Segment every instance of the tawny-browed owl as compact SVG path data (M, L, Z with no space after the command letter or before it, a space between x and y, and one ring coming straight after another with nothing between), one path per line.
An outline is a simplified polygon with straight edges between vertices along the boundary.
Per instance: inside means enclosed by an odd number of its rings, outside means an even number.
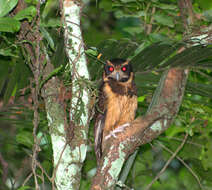
M136 87L134 81L134 74L132 69L132 65L127 60L121 59L113 59L106 62L104 67L102 83L100 90L98 106L98 113L96 117L95 126L95 151L97 159L97 163L100 159L105 146L104 142L107 136L117 128L120 126L127 124L134 120L137 107L137 100Z

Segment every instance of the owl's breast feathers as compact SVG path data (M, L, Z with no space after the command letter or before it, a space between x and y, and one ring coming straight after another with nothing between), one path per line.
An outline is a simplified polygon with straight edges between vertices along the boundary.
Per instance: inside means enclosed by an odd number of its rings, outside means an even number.
M137 94L136 87L133 80L132 81L133 77L132 75L129 80L126 82L118 82L111 80L105 81L104 85L103 86L103 91L105 95L105 99L106 98L104 107L106 112L104 126L104 131L105 135L117 127L126 123L133 121L135 117L135 113L137 108Z

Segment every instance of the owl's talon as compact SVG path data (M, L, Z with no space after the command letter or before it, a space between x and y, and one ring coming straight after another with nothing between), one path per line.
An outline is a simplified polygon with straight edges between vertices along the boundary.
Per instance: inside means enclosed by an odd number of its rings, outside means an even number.
M130 123L126 123L124 124L119 126L112 131L112 132L116 133L121 132L125 129L123 128L130 126Z
M116 137L115 132L114 134L112 130L109 134L110 135L105 136L105 140L109 139L112 135L115 139Z
M121 132L125 129L123 128L130 126L130 123L126 123L124 124L119 126L110 132L109 135L105 136L105 140L106 140L112 136L115 138L117 137L116 134L117 133Z

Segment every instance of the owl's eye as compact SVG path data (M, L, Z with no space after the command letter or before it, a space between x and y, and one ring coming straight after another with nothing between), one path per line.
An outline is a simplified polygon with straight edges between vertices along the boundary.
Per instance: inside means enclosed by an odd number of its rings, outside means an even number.
M114 68L111 66L109 66L108 69L111 73L112 72L114 71Z
M127 67L125 66L124 66L121 68L123 72L127 71Z

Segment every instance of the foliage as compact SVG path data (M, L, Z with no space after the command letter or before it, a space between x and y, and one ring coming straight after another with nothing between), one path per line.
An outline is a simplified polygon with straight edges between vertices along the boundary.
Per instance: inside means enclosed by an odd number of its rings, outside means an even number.
M87 15L82 17L82 26L88 60L89 69L94 83L98 83L101 76L102 66L106 59L117 57L131 59L136 75L136 82L139 94L139 108L138 115L145 113L162 72L168 68L177 66L190 69L189 81L186 88L186 92L181 109L171 128L162 135L150 145L146 145L140 148L132 169L128 177L126 185L135 189L140 189L150 183L171 155L164 148L161 143L174 152L182 140L184 133L189 133L189 138L186 144L178 156L185 161L200 180L205 190L212 188L211 178L212 174L212 146L211 142L212 126L212 75L211 71L212 65L212 52L211 45L206 46L202 45L202 40L197 40L198 46L191 47L179 53L179 48L188 43L188 38L183 38L183 27L176 0L169 1L165 0L117 0L111 4L106 0L97 1L89 0L83 10L83 14ZM29 180L25 187L20 187L31 171L30 167L23 167L31 162L28 156L32 154L33 138L32 132L33 110L33 105L31 92L34 87L33 77L30 69L29 56L23 48L23 43L29 43L35 46L34 42L27 42L18 38L22 23L28 21L32 27L31 32L35 32L36 25L35 20L37 13L36 2L28 0L26 8L17 13L13 10L17 6L18 0L5 1L7 0L0 0L0 16L0 108L0 119L1 123L0 132L0 143L1 149L0 153L9 164L9 173L7 183L12 185L6 187L0 178L0 187L7 189L33 189L33 178ZM49 77L40 79L41 87L51 77L56 75L63 79L67 77L62 72L67 60L63 49L64 43L59 12L59 4L53 0L41 4L41 26L39 31L43 38L42 44L44 53L48 53L55 69ZM198 182L194 176L177 157L171 163L168 169L152 187L152 189L200 189ZM47 126L45 111L42 100L40 99L39 111L40 121L37 136L41 139L39 155L38 159L42 167L37 169L40 174L46 176L38 182L44 185L46 189L51 189L47 176L43 174L44 170L50 177L53 169L52 160L51 142ZM210 24L212 20L211 10L212 4L210 0L194 0L193 5L197 19L194 27L194 31ZM89 150L82 174L81 189L88 189L91 178L94 174L96 166L93 149L93 132L91 123L89 146ZM4 177L4 171L0 164L0 176ZM193 32L186 35L193 36ZM14 185L9 181L15 181Z

